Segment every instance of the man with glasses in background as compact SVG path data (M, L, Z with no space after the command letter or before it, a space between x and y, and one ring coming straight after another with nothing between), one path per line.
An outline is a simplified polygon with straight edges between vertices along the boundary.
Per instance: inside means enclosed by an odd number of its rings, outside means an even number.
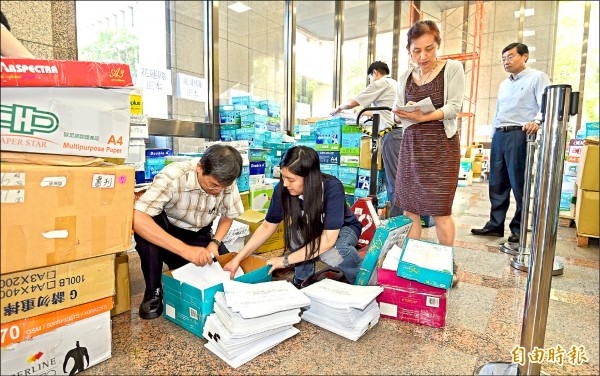
M514 216L509 225L511 234L508 238L508 242L519 243L520 228L526 161L527 137L537 132L542 119L541 108L544 89L550 85L550 79L546 73L525 66L529 56L529 51L527 45L520 43L511 43L503 49L501 61L505 70L511 75L500 84L496 106L496 111L493 121L493 132L490 159L489 194L491 205L490 219L483 228L470 230L475 235L504 237L504 223L510 203L510 193L512 188L517 207Z
M133 223L135 246L139 256L146 286L143 300L139 308L139 316L144 319L153 319L159 317L163 310L161 277L164 262L171 270L183 266L190 262L200 266L212 263L215 256L229 252L221 242L229 230L234 219L245 212L235 180L242 174L242 157L236 149L230 146L217 144L207 148L198 163L194 161L175 162L168 165L157 174L149 188L135 204ZM212 223L220 214L220 218L214 236L212 232Z

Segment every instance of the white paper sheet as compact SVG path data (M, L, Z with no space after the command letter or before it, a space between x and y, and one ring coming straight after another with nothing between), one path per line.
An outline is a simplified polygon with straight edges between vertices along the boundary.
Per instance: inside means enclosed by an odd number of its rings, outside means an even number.
M303 289L302 292L312 300L318 300L322 303L333 307L342 308L346 307L351 308L365 309L377 296L383 292L383 288L379 286L363 286L351 285L329 279L324 279Z
M382 264L382 269L391 270L397 271L400 259L402 252L402 248L398 247L397 245L393 245L393 246L387 254Z
M232 338L228 337L228 332L219 319L215 314L210 314L207 319L203 331L203 337L209 341L212 342L224 352L228 358L233 358L247 351L250 346L255 346L254 342L262 340L280 332L294 328L290 325L276 328L244 337L240 338Z
M243 353L231 359L218 347L209 341L204 346L232 367L236 368L251 360L289 338L299 333L298 329L292 327L292 328L275 334L255 343L255 345L251 346Z
M267 315L254 318L245 319L238 313L233 312L227 305L223 292L218 292L215 296L215 302L214 309L216 314L223 325L229 332L229 337L234 338L239 338L283 326L297 324L300 320L300 309L296 308L291 310L277 312Z
M369 329L378 323L380 315L379 307L377 307L368 311L366 315L362 317L359 323L355 327L351 329L341 326L334 322L324 317L317 316L309 311L303 313L302 318L306 321L330 331L334 333L354 341L356 341Z
M255 284L247 284L231 280L224 282L225 297L228 305L233 312L237 312L245 319L258 317L282 311L297 308L301 308L310 305L310 299L299 290L291 283L287 281L274 281Z
M181 282L184 282L201 290L217 285L230 279L230 273L223 270L221 266L218 262L213 262L212 264L203 266L202 267L194 265L193 263L189 263L179 268L172 271L173 277ZM235 276L236 278L244 274L241 267L237 269Z
M418 106L420 110L423 114L426 114L435 111L435 107L434 107L430 97L427 97L413 105L398 106L393 109L396 110L400 110L404 111L411 112L415 111ZM405 118L399 118L403 127L405 128L411 125L416 123L415 121Z
M428 242L409 240L406 246L402 258L402 262L409 263L420 267L426 269L441 271L448 271L452 272L453 266L452 247Z

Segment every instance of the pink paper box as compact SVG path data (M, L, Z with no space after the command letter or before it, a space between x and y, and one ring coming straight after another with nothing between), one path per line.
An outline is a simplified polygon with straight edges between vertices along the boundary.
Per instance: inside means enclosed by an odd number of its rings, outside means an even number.
M441 328L445 326L446 310L446 303L448 290L437 288L414 281L402 278L397 276L395 270L379 269L378 280L378 284L385 289L377 298L377 301L380 305L381 316L424 325Z

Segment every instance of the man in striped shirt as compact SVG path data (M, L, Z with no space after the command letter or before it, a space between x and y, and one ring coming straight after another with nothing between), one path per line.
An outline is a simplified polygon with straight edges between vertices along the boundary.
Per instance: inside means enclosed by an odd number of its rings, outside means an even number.
M156 175L151 185L135 204L133 224L134 236L146 285L144 298L139 308L139 316L144 319L152 319L160 316L163 312L161 274L164 262L172 270L191 262L199 266L211 264L214 256L228 252L221 242L227 233L234 219L243 213L244 209L235 180L242 174L242 159L240 154L234 147L217 144L207 149L200 160L170 163ZM212 234L212 224L218 215L220 219L215 234Z

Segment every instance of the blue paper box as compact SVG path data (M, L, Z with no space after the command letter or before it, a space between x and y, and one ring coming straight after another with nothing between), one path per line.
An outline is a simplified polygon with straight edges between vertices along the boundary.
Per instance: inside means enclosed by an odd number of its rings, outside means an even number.
M355 285L377 285L377 269L379 265L379 261L383 259L389 250L395 245L399 247L403 247L409 231L412 226L412 220L404 215L383 220L376 229L362 264L356 280Z
M452 283L453 265L453 249L454 248L436 243L412 239L408 239L404 246L398 267L397 275L403 278L413 280L437 288L450 289Z
M217 292L224 292L223 283L201 290L186 283L182 283L173 277L171 271L167 271L162 274L164 309L163 317L181 326L196 335L202 338L203 327L207 316L214 312L214 297ZM268 272L270 268L263 259L253 256L248 256L240 265L245 274L234 279L234 280L246 283L258 283L270 281L272 279ZM229 253L217 257L219 263L224 267L237 253Z
M340 153L336 151L319 151L317 152L321 164L339 164L340 158Z

